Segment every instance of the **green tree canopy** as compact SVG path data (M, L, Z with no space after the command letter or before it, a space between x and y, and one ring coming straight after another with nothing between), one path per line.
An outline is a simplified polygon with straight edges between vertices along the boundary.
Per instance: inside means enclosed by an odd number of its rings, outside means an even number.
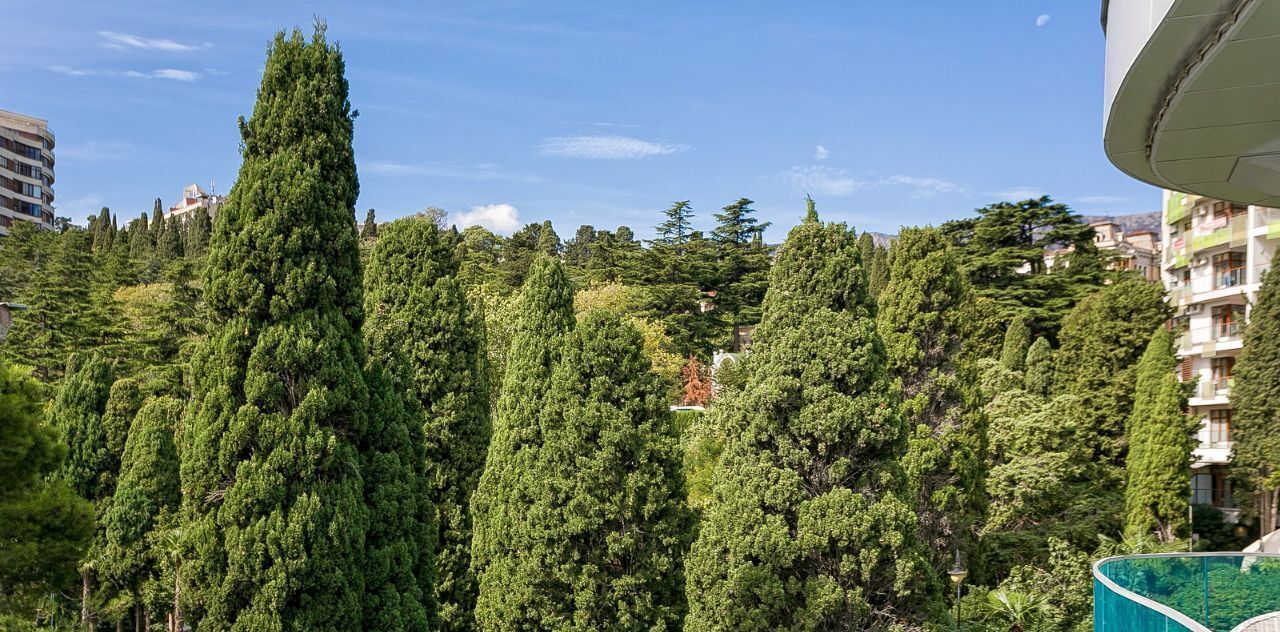
M1006 330L1001 355L1001 363L1007 368L1013 371L1024 371L1028 354L1031 343L1030 332L1025 317L1021 314L1017 314L1009 324Z
M1125 487L1125 536L1131 538L1155 536L1160 542L1167 543L1189 535L1187 529L1190 468L1198 423L1185 414L1186 390L1177 377L1173 334L1164 326L1155 331L1138 365L1133 410L1127 429L1129 450L1126 462L1127 483Z
M1243 348L1234 372L1236 382L1231 394L1233 408L1233 468L1235 477L1243 489L1254 494L1262 534L1280 528L1277 517L1280 512L1280 270L1275 259L1264 278L1244 334Z
M192 391L180 440L185 520L183 535L194 551L182 568L190 588L188 619L198 629L283 630L349 630L362 628L363 562L366 516L356 443L365 431L369 396L363 370L361 269L353 216L358 187L352 145L353 118L341 51L326 41L322 24L309 42L300 31L277 34L269 50L253 115L240 123L243 161L235 185L217 215L204 282L212 325L192 360Z
M916 515L899 496L905 480L897 462L905 450L908 433L900 413L899 396L884 368L887 362L854 233L841 224L821 225L813 213L789 235L778 253L750 359L743 365L745 385L722 395L710 415L728 440L713 478L713 492L686 566L690 611L685 624L689 630L751 630L853 628L887 628L904 620L923 618L929 598L928 559L914 542Z
M1025 364L1024 387L1030 393L1046 398L1050 393L1052 387L1054 366L1053 361L1053 351L1048 341L1043 337L1038 337L1027 352Z
M489 405L482 316L473 312L457 277L459 265L452 239L427 217L410 217L386 224L372 251L365 281L367 321L364 332L372 361L391 365L394 388L410 397L425 439L430 494L438 515L439 540L436 546L437 593L443 630L473 629L472 615L477 588L470 566L471 518L469 505L484 465L490 434Z
M903 462L919 522L919 538L930 552L934 570L940 579L957 551L971 551L976 541L976 533L985 506L984 487L987 445L985 419L971 386L976 380L972 367L964 363L961 319L972 294L953 251L940 231L930 228L903 228L889 256L890 279L879 299L878 329L886 344L888 373L900 382L903 396L903 414L911 434Z

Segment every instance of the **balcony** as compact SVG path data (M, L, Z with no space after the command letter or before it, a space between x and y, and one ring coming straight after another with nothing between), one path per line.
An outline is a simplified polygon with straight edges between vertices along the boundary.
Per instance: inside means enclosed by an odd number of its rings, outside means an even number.
M1240 246L1246 243L1248 235L1248 226L1246 218L1241 215L1230 219L1224 218L1210 220L1194 229L1191 244L1191 249L1196 252L1202 251L1224 245Z
M1229 322L1227 323L1217 323L1211 326L1192 328L1182 333L1181 340L1181 348L1185 351L1191 351L1196 345L1202 345L1235 341L1239 340L1241 336L1241 322Z
M1280 555L1233 553L1223 552L1140 555L1106 558L1094 563L1094 630L1109 632L1150 632L1157 631L1218 632L1271 629L1253 627L1254 623L1280 610Z

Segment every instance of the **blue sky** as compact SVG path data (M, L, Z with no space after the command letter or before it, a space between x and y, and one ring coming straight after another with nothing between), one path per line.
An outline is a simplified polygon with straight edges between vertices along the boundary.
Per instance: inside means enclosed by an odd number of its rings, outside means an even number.
M0 44L0 108L47 118L58 138L55 192L60 213L79 222L105 204L124 217L149 209L156 195L171 204L187 182L228 191L239 167L236 116L250 114L267 44L277 29L309 25L320 15L345 52L353 106L359 110L355 144L361 179L360 213L372 206L383 220L439 205L460 222L481 222L506 233L519 223L552 219L565 238L582 222L609 228L625 223L646 237L673 200L692 199L700 227L709 228L714 210L742 196L755 200L759 218L786 229L802 217L806 192L816 198L822 217L881 232L963 216L986 203L1047 193L1085 213L1120 214L1158 209L1159 192L1126 177L1108 163L1101 146L1103 48L1098 2L1074 0L723 2L222 2L0 0L7 31Z

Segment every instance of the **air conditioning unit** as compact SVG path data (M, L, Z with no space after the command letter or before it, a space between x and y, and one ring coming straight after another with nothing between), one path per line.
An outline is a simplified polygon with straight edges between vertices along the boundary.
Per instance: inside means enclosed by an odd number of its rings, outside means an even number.
M1193 315L1203 313L1204 309L1204 304L1196 303L1198 304L1190 304L1185 306L1183 312L1186 315Z

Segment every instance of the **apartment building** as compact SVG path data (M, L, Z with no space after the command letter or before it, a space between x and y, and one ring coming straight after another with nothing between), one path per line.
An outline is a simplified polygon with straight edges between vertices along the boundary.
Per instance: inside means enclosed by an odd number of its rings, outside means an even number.
M0 234L8 234L9 227L18 221L28 221L52 229L54 220L53 195L55 138L45 120L0 110Z
M1142 231L1126 232L1120 224L1110 221L1100 221L1089 224L1095 231L1095 243L1099 250L1109 253L1111 259L1108 265L1108 269L1134 271L1148 280L1155 282L1160 280L1160 255L1162 244L1159 235L1151 231Z
M176 217L182 221L187 221L197 212L204 212L213 217L221 203L222 198L216 195L207 193L196 184L191 184L183 188L181 200L167 210L165 214L165 218Z
M1192 479L1192 501L1221 508L1230 521L1239 516L1226 472L1231 453L1232 408L1230 402L1233 368L1242 346L1241 329L1275 251L1280 242L1280 210L1166 191L1162 234L1164 281L1176 311L1174 324L1180 334L1178 353L1180 380L1196 385L1189 401L1190 412L1202 420Z

